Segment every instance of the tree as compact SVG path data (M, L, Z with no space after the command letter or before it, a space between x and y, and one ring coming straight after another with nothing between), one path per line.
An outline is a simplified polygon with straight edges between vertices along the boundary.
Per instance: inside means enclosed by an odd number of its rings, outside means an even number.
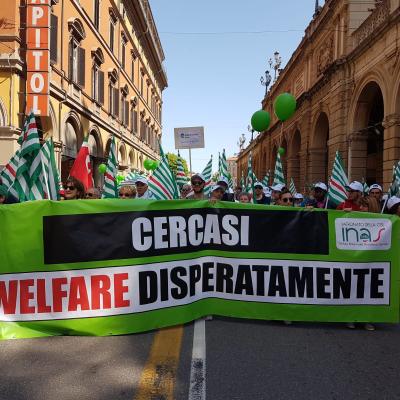
M172 172L173 172L175 176L177 172L177 155L173 153L166 153L166 156L168 160L169 166ZM181 156L181 158L185 174L189 176L189 172L186 160Z

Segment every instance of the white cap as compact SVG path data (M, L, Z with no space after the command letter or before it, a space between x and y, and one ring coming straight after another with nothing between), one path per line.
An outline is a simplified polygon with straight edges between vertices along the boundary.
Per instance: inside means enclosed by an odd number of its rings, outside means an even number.
M225 189L223 186L216 184L217 185L213 185L211 188L211 192L213 192L218 189L226 190Z
M374 184L369 187L369 192L373 189L377 189L381 191L382 193L383 191L382 187L378 184Z
M318 188L326 192L328 191L327 185L325 183L321 182L318 182L313 185L314 190L316 188Z
M135 180L127 180L123 181L120 185L121 187L124 186L134 186L136 182Z
M387 193L382 196L382 200L386 201L389 197Z
M387 202L387 207L389 211L390 211L392 207L399 203L400 203L400 198L396 196L392 196L392 198L391 196Z
M263 184L260 182L255 182L254 184L254 188L255 187L259 186L257 187L263 187Z
M357 181L352 181L347 187L346 185L346 190L349 190L358 191L362 193L364 192L363 184Z
M226 184L228 186L229 186L229 182L227 178L224 176L220 176L218 179L217 183L222 182Z
M302 194L301 193L297 193L293 196L295 200L296 199L303 199L304 198Z
M274 191L281 192L285 187L285 185L281 184L276 184L272 186L271 185L271 189Z
M264 195L267 197L271 197L271 189L268 187L264 187L266 188L263 188Z
M135 183L139 183L137 182L144 183L142 184L148 185L148 180L144 177L138 177L135 179Z

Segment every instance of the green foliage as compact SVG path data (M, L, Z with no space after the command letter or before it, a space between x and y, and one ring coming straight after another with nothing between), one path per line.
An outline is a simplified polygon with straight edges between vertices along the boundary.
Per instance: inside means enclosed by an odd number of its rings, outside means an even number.
M166 153L166 156L168 160L169 166L172 172L176 175L177 171L177 155L173 153ZM181 158L185 174L188 176L189 174L189 172L186 160L181 156Z

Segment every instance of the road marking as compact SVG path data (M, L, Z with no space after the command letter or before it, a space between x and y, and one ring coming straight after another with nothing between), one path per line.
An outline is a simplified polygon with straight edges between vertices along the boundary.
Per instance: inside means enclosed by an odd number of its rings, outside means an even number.
M183 331L183 326L178 326L159 330L156 334L152 346L149 357L143 370L135 400L151 400L156 399L169 400L173 400L174 388L179 360Z
M201 319L194 322L192 359L191 366L190 387L188 400L206 400L206 352L205 329L205 319Z

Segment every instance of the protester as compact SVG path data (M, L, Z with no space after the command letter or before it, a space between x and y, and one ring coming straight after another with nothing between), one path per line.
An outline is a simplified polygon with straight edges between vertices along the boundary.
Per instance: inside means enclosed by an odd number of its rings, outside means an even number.
M7 193L8 191L5 185L0 185L0 204L4 204L6 200Z
M271 194L270 204L273 205L277 204L278 200L279 202L280 195L283 190L285 187L285 185L281 184L276 184L270 187L272 191Z
M348 199L340 204L337 208L337 210L350 211L360 211L360 205L361 199L363 195L363 184L357 181L352 181L347 187L346 185L346 189L348 193Z
M224 191L224 192L222 200L225 201L233 202L235 201L233 193L229 193L229 181L223 176L218 180L217 185L221 186L221 187Z
M381 211L380 206L377 199L375 197L367 196L360 199L360 211L365 212L380 213Z
M225 193L225 191L224 187L218 184L211 187L210 200L213 201L223 201L223 197Z
M276 204L276 205L283 206L293 206L293 197L289 190L285 189L280 193L280 195L278 201Z
M65 190L64 196L64 200L69 200L84 199L85 197L85 189L83 183L79 180L72 176L70 176L67 180L64 186Z
M135 199L137 194L137 191L135 187L132 183L128 184L122 184L119 190L119 192L118 197L121 199Z
M190 193L192 190L192 188L190 184L185 184L181 187L180 192L180 198L182 199L186 199L186 198Z
M263 190L263 186L262 183L258 182L257 181L254 185L254 187L256 203L259 204L269 205L271 199L266 197Z
M234 198L236 201L240 201L240 196L242 193L242 187L239 185L235 187L234 192Z
M378 184L374 184L370 186L369 191L369 196L371 197L373 197L379 202L377 203L381 204L383 195L383 191L382 187Z
M239 198L239 202L242 203L250 203L252 199L251 195L249 193L243 192L241 194L240 192Z
M207 199L207 197L204 192L205 182L205 181L204 177L200 174L194 174L191 178L192 194L189 194L186 198L186 199L195 200L203 200Z
M87 199L99 199L101 198L99 189L94 187L86 190L85 197Z
M327 201L326 197L328 189L326 184L322 182L318 182L313 185L311 196L307 201L306 200L305 207L310 208L326 208L326 201Z
M304 199L303 195L300 193L296 193L293 197L294 206L297 207L303 207Z
M396 196L393 196L389 198L387 202L387 209L389 214L400 216L400 198Z
M152 193L148 188L148 181L146 178L142 177L137 177L135 181L136 188L137 192L137 199L150 200L154 199L154 197Z

